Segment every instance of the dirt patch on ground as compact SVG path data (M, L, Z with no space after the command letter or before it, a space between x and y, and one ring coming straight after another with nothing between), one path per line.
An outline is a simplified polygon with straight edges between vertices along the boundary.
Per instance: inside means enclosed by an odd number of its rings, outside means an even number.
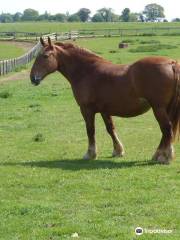
M0 84L3 83L10 81L21 80L29 78L29 70L23 70L23 71L15 73L10 73L9 75L1 76L0 79ZM34 46L35 46L36 43L29 42L25 42L9 41L1 41L4 43L11 44L18 47L22 48L25 52L27 52Z
M20 48L21 48L26 52L28 52L32 47L36 45L36 43L29 42L25 42L11 41L1 41L2 43L11 44Z
M29 77L29 70L24 70L20 72L19 72L6 76L0 78L0 84L10 81L14 81L19 80L28 79Z

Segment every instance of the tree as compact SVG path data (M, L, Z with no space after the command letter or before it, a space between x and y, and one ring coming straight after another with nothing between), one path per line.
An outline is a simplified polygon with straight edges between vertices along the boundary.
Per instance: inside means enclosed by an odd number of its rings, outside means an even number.
M129 20L129 22L138 22L139 18L139 14L137 13L130 13Z
M2 13L0 16L0 22L5 23L13 22L13 18L11 14L7 13Z
M129 22L130 18L130 9L129 8L125 8L122 12L121 18L123 22Z
M39 15L37 20L40 21L48 21L49 19L50 13L49 15L47 11L45 11L45 13L41 15Z
M61 22L65 22L66 20L66 15L61 13L59 13L55 15L55 20Z
M176 18L171 21L173 22L180 22L180 18Z
M143 13L145 14L147 20L150 21L154 21L158 19L159 18L163 18L165 17L164 12L164 8L162 6L155 3L154 4L150 4L146 5Z
M55 21L56 20L55 15L49 15L48 20L51 21Z
M77 13L77 14L82 22L84 22L88 21L89 17L89 15L91 12L89 9L85 8L81 8Z
M93 22L103 22L104 20L104 19L100 13L95 13L97 14L94 14L91 20Z
M139 18L141 22L145 22L146 21L145 17L141 12L139 15Z
M13 20L14 22L18 22L21 21L22 15L22 13L18 12L16 12L13 16Z
M81 20L79 16L75 13L75 14L70 15L67 20L69 21L67 22L80 22Z
M119 20L120 16L116 14L112 13L111 14L111 22L119 22Z
M39 15L38 11L37 11L33 9L27 9L25 10L24 10L22 18L22 20L27 21L36 21L37 20Z
M101 16L103 18L104 22L112 22L113 18L113 12L111 8L104 8L100 9L97 11Z

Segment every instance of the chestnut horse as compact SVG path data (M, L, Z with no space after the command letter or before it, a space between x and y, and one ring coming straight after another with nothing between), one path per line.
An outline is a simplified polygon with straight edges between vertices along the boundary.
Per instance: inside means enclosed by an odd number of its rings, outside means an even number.
M175 139L180 133L180 64L174 60L164 57L147 57L129 65L122 65L114 64L93 53L92 52L69 43L58 43L52 44L50 37L47 44L41 37L40 41L42 45L42 51L37 57L31 71L30 76L31 80L34 85L38 85L48 74L58 71L64 75L71 85L75 99L80 107L81 112L86 124L89 146L86 154L83 159L95 159L97 154L95 136L95 114L100 113L104 121L106 128L112 139L113 143L113 156L124 156L124 148L116 133L113 121L111 116L129 117L133 117L144 113L152 108L155 117L159 124L162 134L162 138L153 159L161 163L169 163L174 157L174 152L172 144Z

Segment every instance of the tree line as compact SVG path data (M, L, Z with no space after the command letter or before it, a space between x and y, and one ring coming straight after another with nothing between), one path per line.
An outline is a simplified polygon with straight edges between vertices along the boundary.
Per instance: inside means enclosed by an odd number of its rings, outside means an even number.
M120 15L114 13L113 9L109 8L102 8L98 10L97 11L92 17L91 14L91 10L87 8L83 8L79 9L79 11L73 14L69 14L69 12L65 13L67 14L62 13L58 13L53 15L49 14L47 11L43 14L38 14L40 13L36 10L28 8L29 9L25 9L23 13L18 12L14 14L6 13L4 13L0 14L0 22L3 23L13 22L30 21L48 21L71 22L86 22L90 21L95 22L136 22L141 21L139 22L158 21L167 21L165 18L164 9L161 5L155 4L150 4L146 5L143 11L139 13L133 13L129 8L125 8ZM177 17L174 21L178 21Z

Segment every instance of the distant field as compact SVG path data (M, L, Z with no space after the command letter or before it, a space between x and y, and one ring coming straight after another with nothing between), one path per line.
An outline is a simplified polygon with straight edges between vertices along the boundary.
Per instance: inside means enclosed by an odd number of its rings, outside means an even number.
M180 210L179 206L180 196L179 192L180 186L180 143L175 143L176 159L170 166L157 165L151 162L151 158L160 140L161 134L157 123L151 111L139 117L128 119L115 118L118 133L121 137L125 147L126 153L125 157L117 159L111 159L112 144L101 118L98 114L96 120L97 143L99 155L97 160L84 162L81 158L85 152L87 145L87 139L84 121L76 104L69 83L59 73L50 75L39 87L32 86L28 77L18 81L7 82L0 85L0 234L0 240L70 240L73 233L77 232L80 240L128 240L137 239L133 230L139 226L150 230L155 229L173 230L171 234L145 234L140 237L141 240L180 240L180 227L179 222ZM162 55L180 58L180 37L135 37L122 39L130 44L128 49L118 49L119 38L87 39L77 40L77 44L87 48L116 63L129 63L148 55Z
M19 56L23 54L24 52L25 54L25 50L24 49L13 44L9 43L0 42L0 60L6 60L4 59L14 58Z
M73 30L90 29L106 29L121 28L126 29L126 28L130 29L139 28L144 28L165 27L180 27L180 23L69 23L49 22L28 22L26 23L12 23L0 24L0 31L13 31L34 32L57 32Z
M92 40L86 39L81 39L76 41L75 44L82 45L80 46L86 47L92 50L98 54L110 60L115 63L129 63L135 61L140 58L150 55L157 55L168 56L176 59L180 59L180 36L171 36L167 37L163 36L153 36L149 37L126 37L106 38L90 39ZM127 49L118 49L118 45L120 41L128 42L129 46Z

